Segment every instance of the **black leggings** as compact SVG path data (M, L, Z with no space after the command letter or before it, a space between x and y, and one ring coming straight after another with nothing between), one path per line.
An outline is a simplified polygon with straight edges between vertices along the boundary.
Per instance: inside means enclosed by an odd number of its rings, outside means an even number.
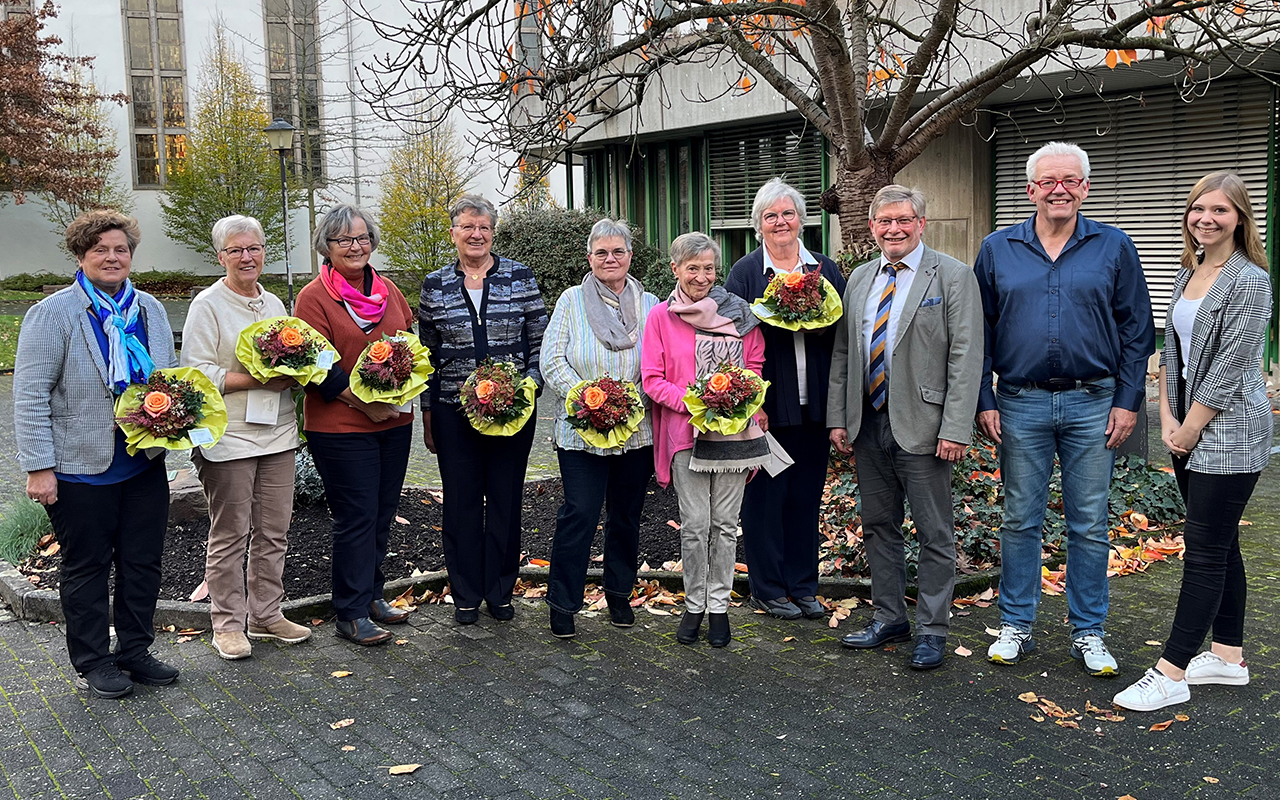
M1174 456L1173 463L1178 484L1186 506L1184 573L1176 612L1163 657L1177 668L1184 669L1199 650L1207 633L1212 629L1212 641L1222 646L1242 647L1246 596L1246 579L1239 543L1239 522L1259 476L1257 472L1221 475L1187 470L1187 459Z

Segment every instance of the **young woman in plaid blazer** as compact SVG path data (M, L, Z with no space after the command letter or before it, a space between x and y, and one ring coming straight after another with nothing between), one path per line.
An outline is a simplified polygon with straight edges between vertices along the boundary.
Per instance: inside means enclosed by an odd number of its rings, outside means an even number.
M1118 705L1145 712L1189 700L1189 685L1210 684L1245 685L1250 679L1242 654L1246 586L1237 525L1260 474L1269 460L1274 418L1261 367L1266 332L1273 306L1267 259L1246 187L1236 174L1220 171L1201 178L1188 197L1182 225L1184 252L1167 317L1159 385L1162 438L1171 453L1178 484L1186 505L1184 577L1171 631L1161 661L1140 680L1114 697ZM1196 655L1205 637L1212 630L1211 650Z

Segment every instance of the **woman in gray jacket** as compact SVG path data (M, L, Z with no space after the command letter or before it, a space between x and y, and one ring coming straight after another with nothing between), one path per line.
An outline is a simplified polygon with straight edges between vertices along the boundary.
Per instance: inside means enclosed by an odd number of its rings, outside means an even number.
M114 403L128 385L145 381L154 369L176 366L172 332L162 305L150 295L135 290L128 279L131 258L141 236L134 218L102 209L79 215L66 230L66 245L80 265L72 285L37 303L25 316L19 337L14 376L15 430L20 466L28 473L27 496L45 505L61 548L60 588L69 656L80 677L76 686L110 699L131 693L134 682L165 686L177 679L178 671L148 653L154 638L152 622L161 580L161 558L170 502L163 456L127 455L124 436L114 421ZM110 651L108 581L112 564L116 564L114 610L117 649Z
M1150 711L1190 700L1189 685L1211 684L1244 685L1250 681L1242 652L1246 587L1238 524L1261 472L1268 462L1273 432L1272 410L1261 369L1265 336L1273 306L1269 276L1260 265L1268 262L1245 183L1234 173L1220 172L1203 177L1189 194L1183 219L1184 252L1167 317L1159 380L1162 438L1171 453L1176 477L1186 505L1184 576L1171 630L1161 660L1138 681L1114 697L1115 704L1137 711ZM1211 650L1197 654L1205 636L1212 631Z

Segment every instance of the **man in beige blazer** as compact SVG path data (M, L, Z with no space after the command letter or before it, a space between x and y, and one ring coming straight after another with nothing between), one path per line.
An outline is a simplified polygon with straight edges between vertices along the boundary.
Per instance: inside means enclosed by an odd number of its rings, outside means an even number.
M832 444L842 453L854 452L858 471L864 537L876 610L869 626L842 638L845 647L867 649L912 638L905 601L906 577L903 534L904 498L909 502L919 542L917 640L909 666L929 670L943 663L956 561L951 483L953 464L961 459L970 441L982 372L983 354L982 307L974 272L964 263L926 247L921 240L926 224L924 196L917 190L891 184L879 190L870 206L870 227L883 255L854 269L848 282L832 359L827 420Z

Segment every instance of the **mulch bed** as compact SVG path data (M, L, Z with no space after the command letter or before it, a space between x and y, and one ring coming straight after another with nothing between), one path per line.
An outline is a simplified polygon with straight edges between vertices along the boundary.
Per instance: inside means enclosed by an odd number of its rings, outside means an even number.
M414 489L404 491L398 513L401 521L393 521L384 572L389 581L444 568L441 532L442 514L438 491ZM331 523L327 506L321 505L295 509L289 533L289 548L283 577L287 597L293 599L331 592ZM205 550L209 526L206 518L170 528L167 534L160 599L186 601L204 578ZM661 488L651 479L641 520L639 561L660 570L663 563L680 559L680 533L669 521L680 521L675 490ZM549 559L557 512L563 500L563 489L559 478L526 483L522 516L524 563L531 559ZM40 575L39 588L56 589L59 558L56 554L24 565L24 572ZM598 534L592 549L593 558L602 554L602 534ZM737 561L743 561L740 543Z

